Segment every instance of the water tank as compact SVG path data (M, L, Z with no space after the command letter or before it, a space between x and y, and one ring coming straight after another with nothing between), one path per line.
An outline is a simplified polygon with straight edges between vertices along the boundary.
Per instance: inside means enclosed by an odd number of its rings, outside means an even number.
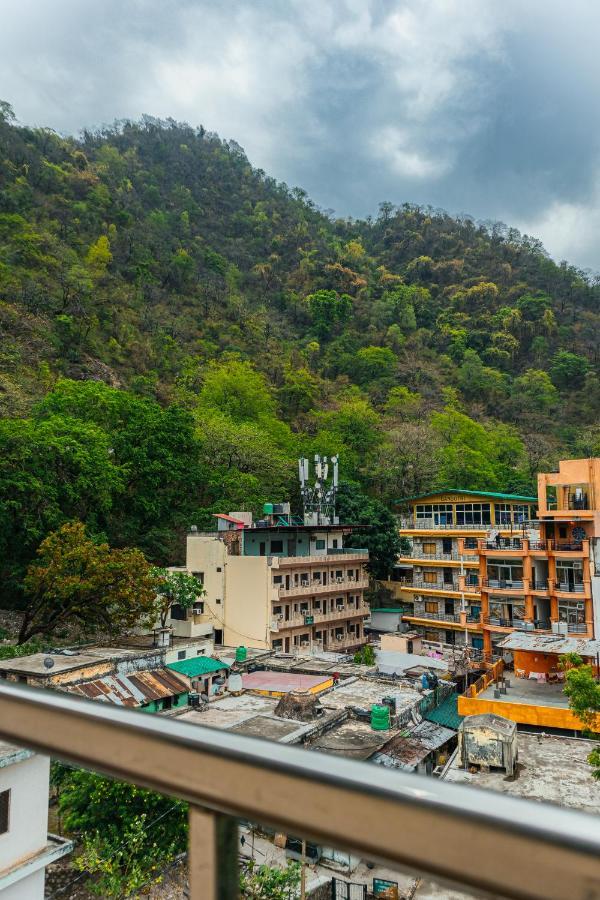
M273 515L274 507L273 503L267 502L263 504L263 514L266 515Z
M244 646L238 646L236 649L235 656L236 662L241 663L247 660L247 648Z
M229 676L228 683L228 688L230 693L238 694L242 692L243 686L242 676L238 673L233 673Z
M389 730L390 726L390 709L388 705L373 704L371 708L371 728L374 730L381 730L379 731Z

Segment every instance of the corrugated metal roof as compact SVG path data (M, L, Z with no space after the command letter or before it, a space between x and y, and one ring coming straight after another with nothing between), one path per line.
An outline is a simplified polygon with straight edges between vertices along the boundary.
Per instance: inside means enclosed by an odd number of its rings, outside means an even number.
M514 500L534 503L538 501L537 497L528 496L496 492L478 491L455 488L442 488L423 494L402 498L393 502L399 504L415 500L423 499L436 496L447 493L458 494L462 494L472 496L479 496L505 500Z
M131 707L137 707L149 702L184 693L190 690L189 680L183 676L164 668L148 671L141 671L126 675L110 675L77 684L70 685L65 688L68 692L80 695L90 699Z
M167 668L185 675L190 678L192 678L230 668L230 664L211 657L198 656L188 659L180 660L167 664Z
M458 695L455 691L447 697L438 707L427 712L424 717L429 721L454 730L458 730L463 717L458 714L457 707Z
M508 650L526 650L557 654L574 653L587 657L596 657L600 652L600 640L569 637L562 635L541 635L515 631L499 642L498 646Z
M456 736L453 730L424 720L407 734L396 736L387 744L382 752L375 755L372 761L381 764L409 770L413 769L434 750L442 746Z

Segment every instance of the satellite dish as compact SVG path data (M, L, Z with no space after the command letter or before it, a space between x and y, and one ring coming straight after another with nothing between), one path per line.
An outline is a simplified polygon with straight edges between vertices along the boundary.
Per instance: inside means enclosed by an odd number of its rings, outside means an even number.
M50 669L54 667L54 660L50 657L46 657L43 662L44 667L49 670Z

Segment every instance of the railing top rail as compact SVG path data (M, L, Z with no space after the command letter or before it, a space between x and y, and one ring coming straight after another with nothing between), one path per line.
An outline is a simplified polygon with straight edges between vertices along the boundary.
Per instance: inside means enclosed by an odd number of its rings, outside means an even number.
M312 753L301 749L128 710L55 692L5 683L0 685L0 737L51 755L186 800L195 805L272 826L332 846L351 850L371 859L505 897L536 900L583 899L600 890L600 819L583 813L502 795L489 792L376 766L322 754L317 763ZM530 858L536 858L536 878L527 875Z

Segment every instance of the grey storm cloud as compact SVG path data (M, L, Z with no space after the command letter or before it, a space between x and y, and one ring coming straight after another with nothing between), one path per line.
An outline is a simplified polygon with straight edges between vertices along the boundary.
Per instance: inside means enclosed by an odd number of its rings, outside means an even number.
M552 256L600 270L600 119L597 114L600 65L596 36L600 22L600 7L595 0L501 0L226 0L105 0L101 5L75 0L4 0L0 5L0 98L10 101L20 121L69 133L145 113L199 124L241 144L254 164L290 185L301 185L318 204L340 215L362 217L376 212L379 201L423 203L483 219L501 220L541 239Z

